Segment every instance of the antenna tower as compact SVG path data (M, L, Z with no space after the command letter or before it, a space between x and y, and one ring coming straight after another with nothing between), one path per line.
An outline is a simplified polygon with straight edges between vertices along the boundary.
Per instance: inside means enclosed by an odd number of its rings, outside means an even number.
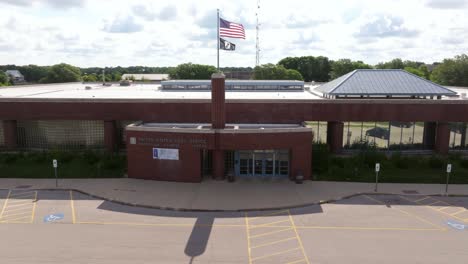
M257 0L257 4L256 21L256 60L255 65L258 66L260 65L260 41L259 37L260 25L259 20L260 4L260 0Z

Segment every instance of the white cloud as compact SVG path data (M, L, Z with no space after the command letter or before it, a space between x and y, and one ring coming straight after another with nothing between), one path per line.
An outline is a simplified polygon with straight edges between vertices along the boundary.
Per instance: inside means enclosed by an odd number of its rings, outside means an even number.
M160 0L156 1L138 0L87 1L80 0L0 0L0 8L4 15L0 17L1 34L0 39L0 64L49 64L65 62L82 66L102 66L133 65L170 66L186 62L216 64L216 9L219 8L222 17L231 21L243 23L246 29L247 40L229 39L238 46L235 52L221 52L221 66L253 66L255 62L255 45L256 1L246 0L230 1L192 0ZM398 0L386 1L364 0L357 1L333 0L318 3L306 0L286 1L272 0L262 2L259 19L261 24L260 39L262 63L275 63L287 56L326 56L331 59L348 58L374 63L398 57L432 62L468 51L468 30L467 1L445 0L424 0L416 1Z

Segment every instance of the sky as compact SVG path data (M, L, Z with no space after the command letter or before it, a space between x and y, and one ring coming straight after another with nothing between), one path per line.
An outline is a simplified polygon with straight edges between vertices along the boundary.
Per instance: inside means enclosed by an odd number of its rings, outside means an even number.
M0 0L0 64L27 64L50 65L64 62L82 67L123 66L139 65L148 66L174 66L187 62L216 65L216 9L220 9L221 17L232 22L242 23L246 29L246 39L227 39L237 45L236 51L220 51L220 67L234 66L245 67L255 65L256 25L257 0L199 0L195 1L179 0ZM468 0L281 0L261 0L259 8L261 64L276 63L282 58L290 56L325 56L333 60L347 58L373 64L399 57L405 59L431 63L468 52Z

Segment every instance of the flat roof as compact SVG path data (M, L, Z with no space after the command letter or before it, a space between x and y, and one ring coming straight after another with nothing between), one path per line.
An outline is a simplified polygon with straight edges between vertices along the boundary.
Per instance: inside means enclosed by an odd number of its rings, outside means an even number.
M99 83L66 83L64 84L43 84L0 87L0 100L16 99L15 101L23 99L31 99L35 100L48 99L52 100L57 99L71 100L75 99L80 100L96 99L135 100L143 99L156 100L211 100L211 91L169 90L162 90L160 84L133 84L130 86L121 86L115 83L109 86L104 86ZM250 90L232 91L230 90L226 91L226 100L279 100L333 100L323 98L321 93L314 89L317 85L306 83L305 90L287 91L254 91ZM442 97L442 100L468 100L468 87L446 87L457 93L457 97Z
M130 86L121 86L118 84L113 84L109 86L105 86L95 83L67 83L65 84L53 84L35 85L13 86L4 87L0 88L0 99L12 98L43 99L207 99L211 99L211 91L169 90L162 90L160 84L133 84ZM284 99L291 100L318 99L323 98L306 90L302 91L243 91L226 91L226 100L244 99L246 100L253 99L280 100Z

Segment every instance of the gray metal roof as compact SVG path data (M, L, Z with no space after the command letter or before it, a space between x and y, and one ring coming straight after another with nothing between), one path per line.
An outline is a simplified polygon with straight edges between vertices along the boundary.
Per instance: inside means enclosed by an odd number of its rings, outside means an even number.
M24 76L17 70L7 70L6 73L7 74L12 76L16 78L23 78Z
M342 76L317 88L316 91L331 95L339 96L344 95L384 95L407 96L415 95L416 96L437 96L442 95L451 96L456 95L456 92L403 70L395 69L388 70L374 69L359 69Z

